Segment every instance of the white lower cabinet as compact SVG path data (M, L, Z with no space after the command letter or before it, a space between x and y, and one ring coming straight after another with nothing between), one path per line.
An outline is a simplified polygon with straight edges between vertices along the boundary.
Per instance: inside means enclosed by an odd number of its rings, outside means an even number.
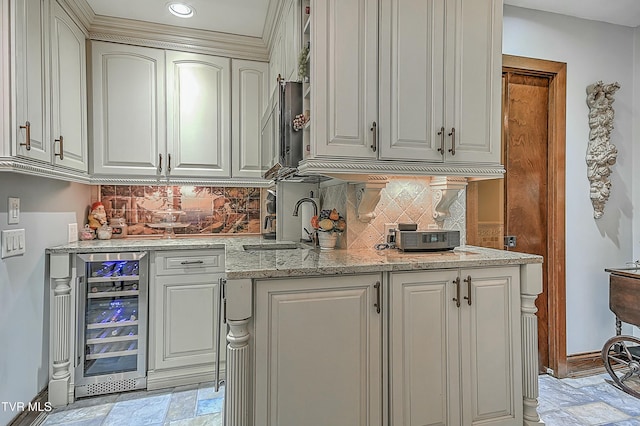
M519 267L493 268L392 273L390 283L389 363L390 387L390 425L523 425L521 361L520 300Z
M381 294L381 274L266 280L255 282L255 364L254 425L301 426L328 425L337 426L382 425L382 315L378 311Z
M224 270L224 254L212 250L195 252L183 250L174 252L159 252L153 257L152 276L150 287L150 313L148 389L154 389L201 382L213 380L218 346L215 337L220 335L221 363L224 359L224 333L216 334L216 329L219 325L219 286Z

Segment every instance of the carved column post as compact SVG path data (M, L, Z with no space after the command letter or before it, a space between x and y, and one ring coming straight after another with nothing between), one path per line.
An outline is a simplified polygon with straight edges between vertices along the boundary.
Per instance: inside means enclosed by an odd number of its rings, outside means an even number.
M71 380L71 343L72 339L71 314L72 305L71 300L71 274L68 254L50 256L51 296L51 310L50 351L51 373L48 390L49 400L54 407L63 406L73 402L73 390Z
M522 343L523 393L523 425L544 425L537 412L538 400L538 342L537 321L535 301L538 295L542 290L542 264L537 264L521 265L521 321Z
M225 413L224 426L247 426L251 424L249 415L252 401L249 391L250 387L250 376L252 369L250 362L250 348L249 343L250 337L249 326L252 314L252 279L227 279L225 287L228 326L225 381Z
M225 426L249 426L249 420L249 336L248 327L249 319L237 321L233 320L228 320L229 330L227 337L228 344L227 348L225 402Z

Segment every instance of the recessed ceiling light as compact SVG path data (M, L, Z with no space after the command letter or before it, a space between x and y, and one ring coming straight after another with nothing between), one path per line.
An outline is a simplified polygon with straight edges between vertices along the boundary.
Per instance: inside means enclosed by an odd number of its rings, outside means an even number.
M182 3L173 2L168 4L168 8L170 12L174 15L178 17L184 18L188 18L193 16L195 11L192 7L186 4Z

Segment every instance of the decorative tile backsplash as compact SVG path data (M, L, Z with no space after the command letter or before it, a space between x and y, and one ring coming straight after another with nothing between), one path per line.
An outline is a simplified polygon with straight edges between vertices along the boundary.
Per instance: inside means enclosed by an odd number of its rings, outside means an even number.
M386 240L384 223L417 223L420 230L435 229L460 230L461 236L461 243L465 245L466 237L466 230L465 191L461 190L450 208L451 215L442 224L435 221L432 214L432 191L429 185L430 177L391 177L385 189L381 190L381 198L375 210L376 216L371 222L365 223L358 221L356 213L356 202L355 185L344 183L339 183L321 188L320 196L322 209L328 209L335 208L343 214L347 222L347 231L340 238L338 243L341 248L369 248Z
M161 234L165 230L148 226L154 222L154 211L172 209L184 212L178 220L188 226L174 229L175 234L203 235L212 234L259 234L261 226L261 189L250 187L169 186L107 185L102 185L99 189L99 198L104 205L108 218L117 217L125 218L129 235L148 235Z

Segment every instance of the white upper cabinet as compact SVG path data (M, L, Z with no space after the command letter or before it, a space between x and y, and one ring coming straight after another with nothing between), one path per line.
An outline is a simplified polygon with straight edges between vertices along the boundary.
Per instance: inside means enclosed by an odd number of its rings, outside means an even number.
M502 0L329 0L314 1L311 7L312 23L311 47L312 53L311 77L312 157L351 158L475 164L479 163L496 164L500 163L500 125Z
M197 54L167 51L166 56L167 120L166 175L171 176L199 176L230 177L230 138L231 134L230 123L230 59Z
M53 160L54 164L85 172L88 171L86 70L86 51L84 34L57 2L52 2L51 41L52 121L50 140L54 143L53 152Z
M14 12L15 31L13 41L15 74L14 87L15 105L12 154L20 161L24 159L44 162L42 172L67 176L70 170L58 172L54 170L70 169L86 175L88 167L86 79L86 61L85 34L56 1L40 0L36 1L16 0ZM32 167L39 167L36 163L31 163Z
M230 178L231 164L230 142L231 134L230 59L211 56L92 41L93 109L94 149L93 168L94 174L170 177Z
M501 122L502 24L503 4L502 0L447 0L447 31L445 59L445 78L446 82L445 103L445 130L449 133L455 128L455 141L452 135L446 145L446 162L500 163L501 149ZM454 143L455 155L450 151ZM454 49L452 55L447 49Z
M162 173L168 161L163 157L165 140L164 51L155 49L101 42L91 42L92 67L93 127L93 173L98 174L129 175L158 175Z
M16 97L14 121L14 154L20 157L47 162L51 162L51 145L48 141L49 117L49 105L48 58L49 38L44 36L49 32L49 2L45 0L16 0L14 13L15 19L15 37L14 41L15 63L15 93Z
M323 0L312 2L311 9L314 29L311 36L311 48L313 52L310 77L311 81L312 156L372 158L376 158L378 107L378 0Z
M262 130L261 120L268 103L268 87L269 63L241 60L232 60L232 149L233 154L232 165L232 176L237 177L261 178L263 171L261 153L261 146Z

